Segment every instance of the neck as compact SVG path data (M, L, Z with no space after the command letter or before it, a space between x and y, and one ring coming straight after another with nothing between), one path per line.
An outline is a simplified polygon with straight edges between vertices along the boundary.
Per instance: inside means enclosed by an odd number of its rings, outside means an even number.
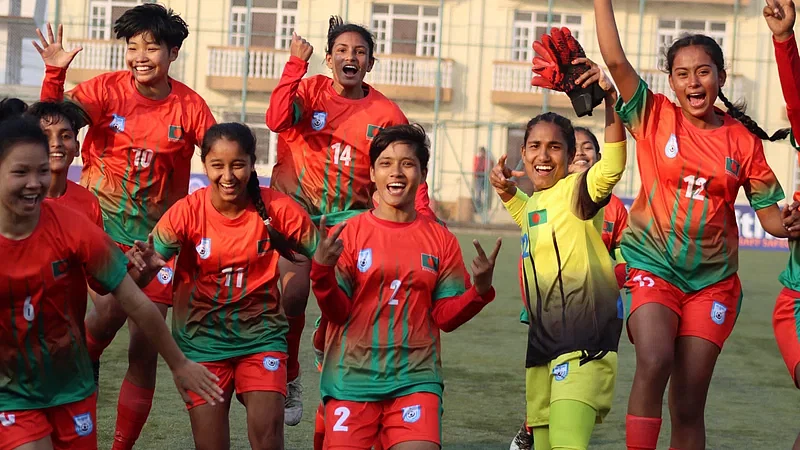
M161 100L167 97L171 91L171 87L167 77L151 86L145 85L135 81L135 85L138 92L143 96L151 100Z
M38 223L40 217L40 213L29 215L31 216L18 216L6 210L0 213L0 235L11 240L21 240L30 236L34 231Z
M713 108L702 118L698 118L690 114L686 111L682 110L683 115L691 124L700 129L715 129L721 127L724 122L722 118L717 114Z
M344 98L356 100L364 98L366 94L365 95L363 84L358 84L360 85L348 88L341 85L341 84L334 80L333 85L335 92Z
M225 217L232 219L239 217L245 210L249 201L246 196L241 196L232 202L224 201L212 192L211 199L212 206L221 214Z
M47 195L48 198L58 198L62 196L66 193L67 185L67 172L59 173L51 172L51 183Z
M413 202L409 205L398 208L387 204L385 202L381 201L378 206L373 212L376 217L383 220L399 223L409 223L415 221L417 214Z

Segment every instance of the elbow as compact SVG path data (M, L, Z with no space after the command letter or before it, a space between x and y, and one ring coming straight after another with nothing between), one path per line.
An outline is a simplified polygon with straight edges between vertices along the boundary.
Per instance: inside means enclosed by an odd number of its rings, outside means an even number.
M459 327L451 323L445 322L436 321L434 318L437 328L446 333L449 333L454 331Z

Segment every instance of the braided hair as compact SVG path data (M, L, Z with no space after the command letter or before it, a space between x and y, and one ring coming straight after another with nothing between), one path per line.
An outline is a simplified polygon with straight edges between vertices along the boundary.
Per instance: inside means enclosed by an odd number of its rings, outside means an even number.
M204 137L201 149L201 161L204 162L211 148L218 140L223 139L239 144L240 148L250 157L251 164L255 164L256 138L250 128L240 123L219 123L208 129ZM258 214L267 228L270 244L281 256L292 262L296 261L297 246L289 239L280 234L271 224L272 220L263 201L257 173L254 168L247 182L246 191Z
M724 71L724 58L722 50L718 43L712 38L708 36L700 34L687 34L674 42L667 50L665 72L671 73L674 60L679 50L692 46L698 46L702 47L712 60L719 71ZM740 122L754 135L762 140L775 141L785 139L791 132L791 128L780 129L770 136L767 132L760 127L754 120L745 113L746 107L745 103L734 104L725 96L720 86L718 97L726 107L729 115Z
M354 32L359 34L364 40L367 43L369 60L374 62L374 56L375 42L371 33L365 27L355 24L345 23L340 16L331 16L329 20L329 26L327 40L326 54L331 55L334 44L337 38L343 34L349 32Z

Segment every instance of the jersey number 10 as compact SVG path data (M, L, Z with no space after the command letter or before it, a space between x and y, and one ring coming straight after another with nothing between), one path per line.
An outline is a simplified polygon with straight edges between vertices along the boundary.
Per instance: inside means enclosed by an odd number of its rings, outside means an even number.
M352 149L350 145L346 145L343 149L341 143L336 143L331 146L331 150L333 151L333 158L334 164L338 165L341 162L343 162L345 166L349 166L351 159L351 153Z

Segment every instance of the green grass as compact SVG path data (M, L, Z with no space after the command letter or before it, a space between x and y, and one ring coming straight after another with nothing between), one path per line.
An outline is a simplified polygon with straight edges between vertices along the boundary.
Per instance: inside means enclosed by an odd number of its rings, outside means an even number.
M797 405L800 398L779 355L771 327L771 314L775 298L780 289L777 277L786 262L787 253L742 251L740 274L745 293L742 311L735 329L718 362L707 405L706 418L709 449L789 449L800 428ZM495 272L496 300L472 321L453 333L444 335L442 343L446 384L443 427L444 449L463 450L506 449L524 418L524 363L526 328L518 323L520 305L517 274L518 236L507 234ZM169 371L162 361L153 409L136 448L145 449L192 449L193 443L188 415L174 387ZM103 357L98 415L100 448L109 449L113 435L118 390L127 365L127 331L122 331ZM605 423L596 426L591 449L624 449L624 416L634 368L633 349L624 333L621 339L617 388L614 406ZM313 371L310 338L313 322L319 314L313 298L309 303L306 328L301 349L301 362L303 370L305 415L301 424L286 430L286 449L312 449L313 415L318 403L318 374ZM244 408L236 401L231 410L232 449L248 449ZM476 253L470 242L474 235L460 234L467 261ZM668 448L669 434L668 413L665 408L660 447ZM485 235L478 237L486 248L490 249L493 239Z

